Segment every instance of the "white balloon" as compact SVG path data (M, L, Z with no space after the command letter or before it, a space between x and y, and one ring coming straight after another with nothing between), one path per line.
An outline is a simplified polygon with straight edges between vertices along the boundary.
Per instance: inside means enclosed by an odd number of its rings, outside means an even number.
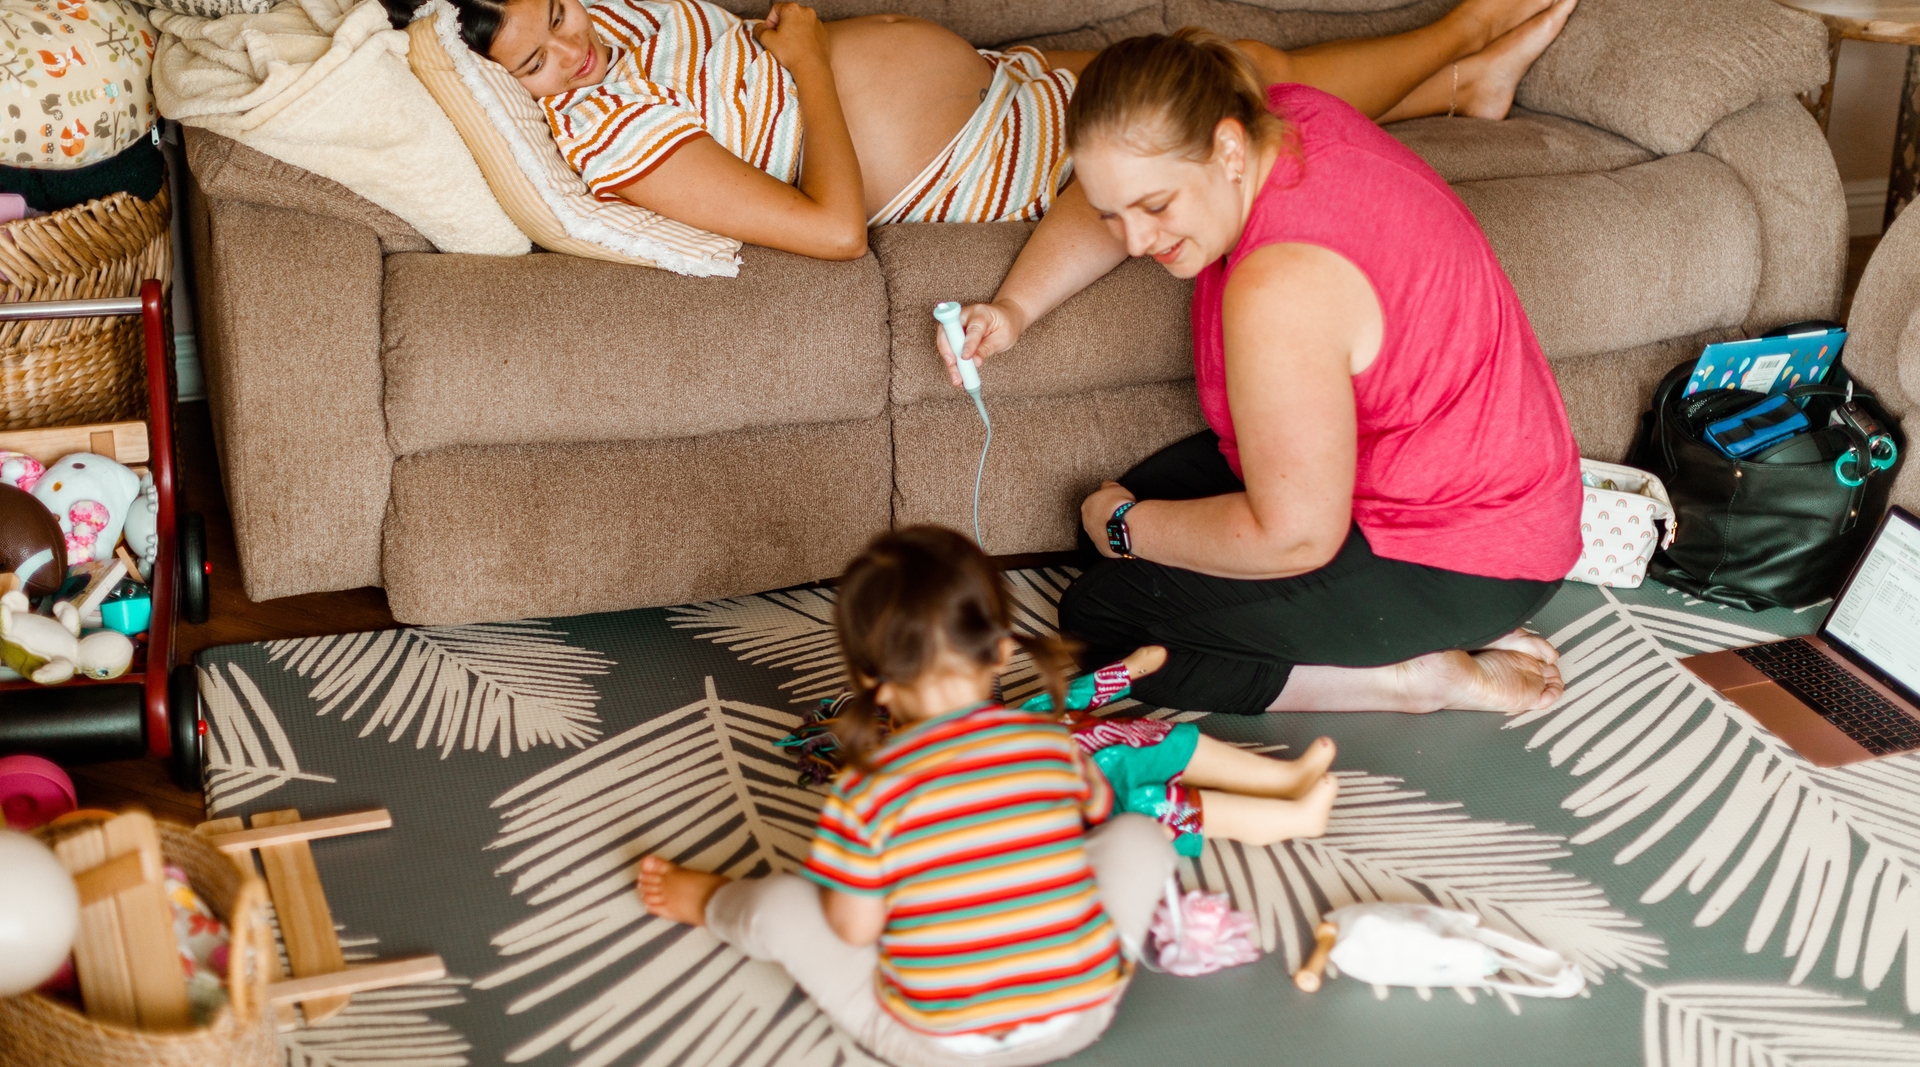
M34 837L0 829L0 998L33 990L60 969L69 954L77 930L79 901L74 881L51 850Z

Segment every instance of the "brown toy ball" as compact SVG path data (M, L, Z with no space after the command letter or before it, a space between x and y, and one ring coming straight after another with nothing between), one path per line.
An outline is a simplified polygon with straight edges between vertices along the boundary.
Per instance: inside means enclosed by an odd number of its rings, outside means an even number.
M53 550L48 562L26 577L26 595L36 599L58 591L66 576L66 543L57 518L47 507L29 493L8 485L0 484L0 574L10 574L31 558L45 550Z

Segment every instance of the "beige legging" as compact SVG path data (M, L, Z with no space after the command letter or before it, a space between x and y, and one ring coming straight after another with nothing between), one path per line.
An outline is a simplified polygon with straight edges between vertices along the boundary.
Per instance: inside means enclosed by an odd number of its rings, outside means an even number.
M900 1022L880 1005L875 988L877 948L852 946L841 940L826 923L817 885L793 874L734 881L714 893L706 908L706 922L716 937L752 958L779 963L835 1024L875 1055L899 1067L1028 1067L1066 1057L1094 1043L1111 1021L1120 996L1082 1014L1070 1028L1050 1038L989 1055L964 1055L944 1048ZM1105 907L1130 958L1138 958L1154 909L1178 861L1160 825L1144 816L1122 813L1087 835L1086 851Z

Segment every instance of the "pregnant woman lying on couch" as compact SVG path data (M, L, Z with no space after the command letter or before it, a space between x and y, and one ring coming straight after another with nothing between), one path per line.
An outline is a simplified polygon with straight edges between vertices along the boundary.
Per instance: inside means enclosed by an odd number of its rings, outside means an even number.
M1241 51L1203 30L1117 42L1090 63L1068 113L1068 136L1092 228L1062 204L1038 226L992 302L965 308L966 355L984 358L1010 347L1030 323L1131 256L1151 256L1175 277L1196 279L1191 311L1196 387L1208 430L1166 448L1083 501L1082 526L1106 559L1079 577L1061 599L1060 628L1085 643L1091 663L1148 644L1168 649L1167 665L1134 686L1142 702L1219 712L1466 709L1515 712L1551 706L1563 689L1551 645L1518 627L1545 603L1581 553L1579 459L1556 382L1510 282L1468 208L1418 156L1338 99L1302 85L1263 85Z
M746 22L703 0L470 0L454 0L468 47L500 63L542 102L562 152L598 197L617 197L690 225L746 242L826 259L850 259L865 254L867 226L891 222L1032 220L1044 214L1069 177L1063 111L1090 52L981 52L936 23L894 14L821 22L807 6L777 2L763 23ZM1391 37L1328 43L1289 53L1255 42L1240 42L1267 82L1296 82L1323 89L1382 122L1449 112L1494 119L1505 116L1519 80L1559 32L1576 0L1467 0L1433 25ZM411 0L389 0L390 9L411 8Z

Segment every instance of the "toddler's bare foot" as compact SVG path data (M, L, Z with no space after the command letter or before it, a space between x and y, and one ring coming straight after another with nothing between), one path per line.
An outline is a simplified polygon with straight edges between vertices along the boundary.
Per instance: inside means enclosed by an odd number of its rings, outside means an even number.
M1121 660L1127 667L1130 679L1135 680L1158 671L1167 662L1168 652L1163 646L1149 645L1137 649Z
M1437 652L1397 665L1408 699L1404 707L1410 710L1474 710L1510 713L1544 709L1557 702L1565 688L1557 666L1523 652L1496 648L1472 653L1460 651Z
M1552 6L1498 37L1483 50L1458 61L1457 115L1497 120L1505 118L1512 106L1519 82L1549 45L1558 37L1578 0L1559 0ZM1451 71L1443 70L1440 76L1451 77Z
M1335 775L1324 774L1298 799L1278 799L1202 790L1202 832L1205 837L1232 840L1251 845L1269 845L1289 839L1318 837L1324 835L1340 787Z
M1276 795L1291 799L1299 799L1324 779L1337 753L1337 746L1331 738L1322 736L1307 746L1302 755L1291 761L1283 761L1285 766L1293 775L1292 780Z
M650 914L693 926L704 925L705 909L714 892L731 880L723 876L689 870L656 855L649 855L642 858L638 880L638 889L646 909Z

